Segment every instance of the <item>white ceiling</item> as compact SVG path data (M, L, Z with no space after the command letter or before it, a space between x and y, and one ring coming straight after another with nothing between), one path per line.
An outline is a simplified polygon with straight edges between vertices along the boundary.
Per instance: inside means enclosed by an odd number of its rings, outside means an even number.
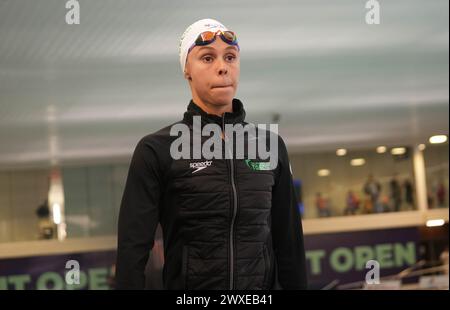
M79 162L94 159L102 160L129 156L138 140L143 136L179 119L188 104L190 92L182 76L178 60L178 44L180 35L189 24L198 19L209 17L217 19L238 33L241 49L241 77L237 97L244 102L249 120L257 123L270 122L274 112L280 114L280 131L292 151L330 150L339 147L355 148L423 142L429 135L449 132L449 46L448 1L397 0L381 2L381 25L365 24L365 0L328 1L236 1L183 1L111 0L93 1L81 0L81 25L65 24L65 0L0 0L0 167L47 164L51 162Z

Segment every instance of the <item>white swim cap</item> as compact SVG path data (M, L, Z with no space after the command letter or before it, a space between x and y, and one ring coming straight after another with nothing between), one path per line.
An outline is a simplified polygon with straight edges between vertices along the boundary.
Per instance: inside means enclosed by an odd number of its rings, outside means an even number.
M197 21L189 26L185 31L181 37L179 48L179 56L181 68L184 75L185 66L188 54L188 50L196 40L199 35L203 32L208 31L216 31L220 30L224 31L228 30L224 25L217 21L212 19L202 19Z

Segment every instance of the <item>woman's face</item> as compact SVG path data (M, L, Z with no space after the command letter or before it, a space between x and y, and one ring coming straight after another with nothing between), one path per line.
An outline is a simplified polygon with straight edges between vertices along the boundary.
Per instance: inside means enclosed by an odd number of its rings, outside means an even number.
M219 106L231 104L237 90L240 72L240 65L239 52L236 46L227 44L219 37L211 44L204 46L195 46L190 52L187 59L186 68L186 76L191 76L190 84L192 92L196 94L202 101L210 104Z

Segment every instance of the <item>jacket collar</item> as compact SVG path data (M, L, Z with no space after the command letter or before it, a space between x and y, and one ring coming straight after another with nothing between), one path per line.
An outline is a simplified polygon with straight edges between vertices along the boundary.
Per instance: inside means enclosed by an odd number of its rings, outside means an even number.
M193 116L201 116L202 125L210 123L215 123L221 126L223 123L228 124L233 124L240 123L244 122L246 114L242 102L238 99L234 98L232 102L233 110L232 112L225 112L222 117L208 113L203 110L191 99L188 106L183 118L188 124L192 124Z

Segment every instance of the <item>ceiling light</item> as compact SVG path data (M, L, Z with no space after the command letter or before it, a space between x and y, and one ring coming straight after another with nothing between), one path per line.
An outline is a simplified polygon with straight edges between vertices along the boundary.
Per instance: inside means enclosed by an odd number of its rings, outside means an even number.
M426 225L428 227L432 227L443 226L445 223L444 219L430 219L432 220L427 220Z
M322 177L329 176L330 174L330 170L326 169L320 169L320 171L319 169L317 173L318 175L318 176Z
M396 147L398 148L394 148L391 150L391 154L394 155L402 155L406 153L406 148L402 147Z
M435 144L443 143L447 141L447 136L445 135L436 135L431 137L430 136L429 141L430 143Z
M378 146L376 150L377 152L377 153L381 154L386 152L387 148L384 146Z
M336 153L337 156L345 156L347 154L347 150L342 148L341 148L337 150Z
M354 158L356 159L352 159L350 163L353 166L361 166L365 164L365 159L361 158Z

